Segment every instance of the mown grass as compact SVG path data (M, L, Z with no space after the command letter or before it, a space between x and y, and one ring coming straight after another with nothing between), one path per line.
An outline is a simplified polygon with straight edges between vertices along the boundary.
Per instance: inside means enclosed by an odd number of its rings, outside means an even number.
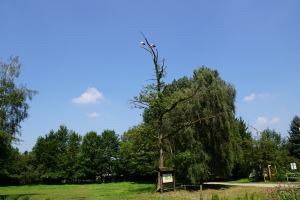
M188 190L179 189L175 192L171 191L167 191L162 194L154 191L155 189L154 184L146 183L124 182L120 183L98 184L76 185L44 185L22 186L16 186L0 187L0 199L3 199L9 196L13 196L18 197L19 200L26 199L28 196L30 200L40 200L71 199L75 200L96 199L143 199L141 200L152 199L168 200L175 199L200 199L200 193L198 192L198 188L191 188ZM222 199L226 198L229 199L234 199L237 197L245 197L245 194L251 195L255 193L255 199L265 199L265 192L267 188L253 187L233 186L211 185L203 185L203 199L212 199L213 195L217 195Z

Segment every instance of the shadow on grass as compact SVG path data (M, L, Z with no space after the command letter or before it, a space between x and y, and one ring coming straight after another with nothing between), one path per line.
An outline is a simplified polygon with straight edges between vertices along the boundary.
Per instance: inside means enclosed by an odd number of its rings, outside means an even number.
M152 192L154 191L155 186L154 182L148 181L136 181L134 182L130 182L133 186L135 185L145 185L144 187L140 187L140 186L138 188L132 187L134 188L130 188L127 190L131 193L135 193L138 194Z
M227 189L235 186L226 185L216 184L203 184L203 189L211 189L218 190Z
M221 190L228 189L232 187L235 187L233 186L217 184L203 184L202 187L203 192L210 190ZM197 185L193 185L195 186L188 186L184 188L185 187L178 187L177 185L177 190L184 190L189 192L193 192L198 191L199 193L200 187Z
M6 195L0 195L0 200L15 200L22 199L26 200L31 198L30 197L35 195L39 195L41 194L37 194L33 193L35 194L22 194ZM29 198L26 198L27 197Z
M155 192L156 190L156 186L154 182L150 181L137 181L133 182L129 182L134 185L137 184L145 184L149 185L149 187L141 188L135 188L128 190L131 192L136 193ZM208 190L221 190L228 189L235 186L216 184L203 184L202 187L203 191ZM190 192L194 192L200 190L200 188L198 185L192 186L188 186L184 189L185 188L180 186L182 185L179 183L177 184L176 185L176 190L185 190ZM173 185L171 184L166 184L165 187L164 192L173 192Z
M129 192L138 194L145 193L153 192L153 188L133 188L135 189L130 189L128 190Z

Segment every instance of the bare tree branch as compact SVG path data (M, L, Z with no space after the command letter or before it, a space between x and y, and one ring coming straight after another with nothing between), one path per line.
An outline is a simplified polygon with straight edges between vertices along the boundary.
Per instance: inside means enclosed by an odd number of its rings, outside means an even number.
M163 115L169 112L175 108L178 104L182 102L192 98L196 93L196 90L192 93L193 94L184 98L182 98L172 104L170 108L165 110L162 114Z
M198 119L191 122L186 122L181 124L181 126L180 126L175 130L163 137L163 139L165 139L173 135L181 130L186 127L193 125L198 122L201 121L214 118L218 116L219 115L223 114L224 113L219 113L221 114L206 117L198 118Z

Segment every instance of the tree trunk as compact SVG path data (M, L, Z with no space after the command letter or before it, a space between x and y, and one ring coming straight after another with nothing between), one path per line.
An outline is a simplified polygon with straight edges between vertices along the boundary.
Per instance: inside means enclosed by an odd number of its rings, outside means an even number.
M159 154L159 168L165 167L164 166L163 149L163 144L162 137L163 139L162 126L162 117L159 118L158 127L158 138ZM163 187L161 178L161 174L159 172L158 174L158 178L157 191L161 190L162 192Z
M160 132L158 137L159 151L159 167L164 167L164 163L163 150L162 134L162 133L160 129Z

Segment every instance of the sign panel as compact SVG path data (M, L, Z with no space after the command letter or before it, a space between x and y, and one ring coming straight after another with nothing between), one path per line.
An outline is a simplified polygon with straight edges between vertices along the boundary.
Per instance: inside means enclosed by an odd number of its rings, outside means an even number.
M296 170L297 168L296 167L296 163L290 163L291 167L292 170Z
M172 173L167 173L169 174L162 174L163 179L163 183L169 183L173 182L173 180Z

